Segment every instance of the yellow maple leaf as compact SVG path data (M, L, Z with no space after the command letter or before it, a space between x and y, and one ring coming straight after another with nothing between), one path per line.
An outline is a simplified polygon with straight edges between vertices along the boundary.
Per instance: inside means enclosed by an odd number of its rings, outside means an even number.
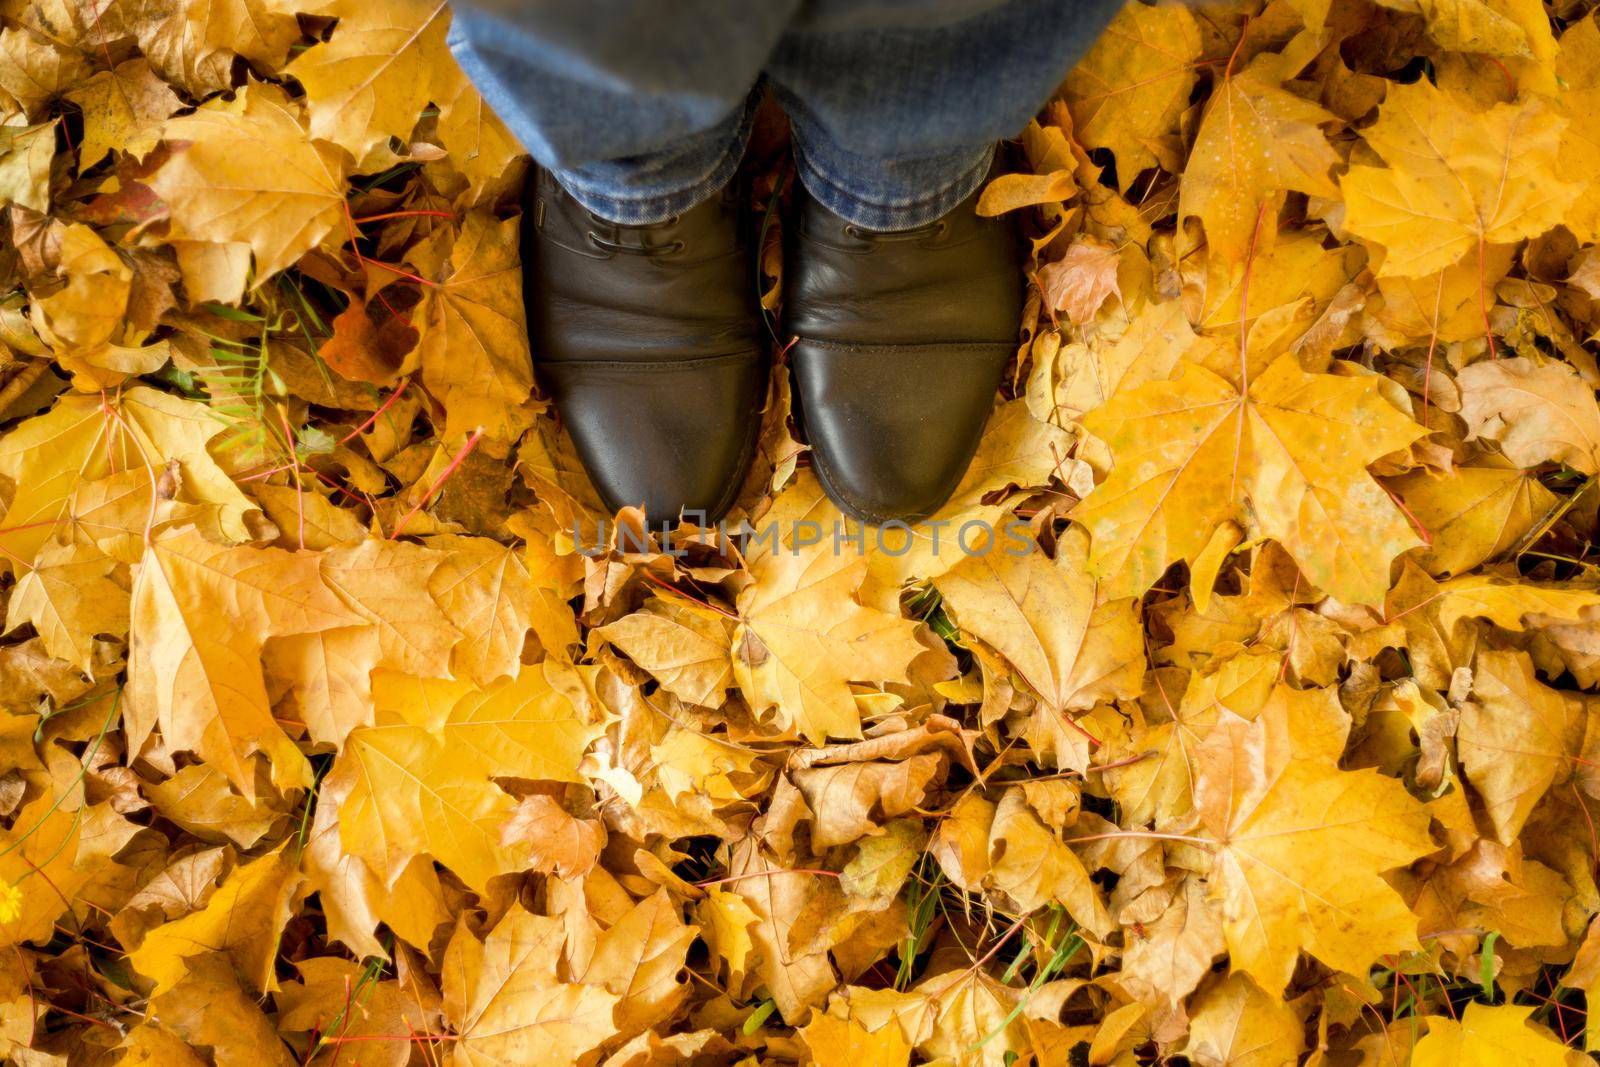
M413 322L421 332L416 351L427 387L443 399L448 412L443 437L461 439L480 428L490 437L515 441L532 419L521 407L532 391L531 355L528 344L518 245L519 216L497 221L486 209L469 212L444 264L439 267L440 281L426 288Z
M729 867L731 875L738 878L732 889L747 906L732 913L740 917L746 909L756 917L746 928L755 950L754 970L784 1019L797 1022L814 1006L821 1005L838 980L826 946L790 947L790 931L813 893L813 876L789 872L776 862L750 837L736 845Z
M189 973L191 957L227 958L259 993L276 989L275 964L280 936L293 911L296 895L302 879L286 845L280 845L274 852L236 868L203 908L151 930L129 955L131 967L155 982L154 996L170 990Z
M1457 378L1461 393L1461 414L1473 436L1492 438L1509 461L1526 469L1547 462L1563 462L1589 475L1600 471L1600 408L1593 391L1567 363L1520 357L1502 360L1483 360L1462 369Z
M345 796L339 808L340 839L346 852L361 857L385 885L392 885L417 854L430 854L481 893L492 877L526 866L517 846L502 843L502 828L515 806L511 796L492 782L498 776L581 783L577 762L601 728L573 669L547 664L524 668L518 676L481 689L471 682L418 679L380 670L374 677L375 723L351 732L327 782Z
M1125 194L1143 169L1173 161L1160 142L1171 136L1195 83L1202 46L1199 28L1190 9L1180 3L1124 6L1068 76L1063 91L1078 139L1085 147L1110 149L1117 162L1118 185Z
M752 926L760 921L760 916L743 897L729 890L715 887L707 891L705 898L699 902L696 913L702 923L701 937L715 956L727 970L727 980L730 987L742 987L755 951L755 944L750 932Z
M896 1024L888 1023L870 1032L856 1019L843 1019L817 1011L806 1026L799 1028L798 1033L810 1051L817 1067L904 1067L908 1062L912 1050Z
M46 792L18 810L12 827L0 832L0 885L6 886L6 917L0 920L0 946L15 946L25 941L47 941L56 922L72 908L75 897L93 873L89 865L78 861L85 812L74 803L67 803Z
M7 614L7 632L30 622L52 656L70 662L89 675L95 674L94 638L101 633L124 637L128 629L128 594L125 582L117 580L117 562L87 544L49 545L34 558L35 567L23 575L14 587Z
M152 542L135 574L132 603L128 703L123 717L135 752L157 723L168 746L193 751L222 772L247 799L255 796L254 770L249 759L256 751L267 755L278 788L309 787L311 769L295 744L273 719L261 665L261 646L268 636L333 629L360 622L322 581L316 555L266 548L217 546L188 528ZM229 604L227 627L218 626L213 615L217 603Z
M1444 476L1422 471L1409 473L1388 483L1419 523L1432 536L1427 551L1420 558L1419 563L1433 575L1460 574L1511 549L1557 505L1558 499L1527 471L1485 465L1481 467L1458 467Z
M904 618L858 604L856 594L867 575L867 559L849 550L835 552L827 534L815 544L791 549L780 546L750 564L755 581L737 599L741 621L732 637L733 672L740 688L756 714L772 711L780 727L796 729L815 744L829 737L860 737L860 716L848 685L852 681L869 682L906 681L909 663L925 649L914 637L915 625Z
M1125 329L1110 340L1097 335L1089 342L1062 345L1055 360L1037 362L1029 384L1030 402L1041 408L1049 404L1064 417L1075 420L1095 409L1122 390L1153 381L1166 381L1176 371L1181 358L1203 363L1202 355L1213 343L1195 334L1179 300L1144 305L1133 314Z
M216 505L222 534L240 541L249 536L242 517L254 507L209 452L208 445L227 429L205 405L141 386L128 389L117 400L79 394L64 395L51 409L12 428L0 442L0 475L10 479L17 488L0 520L0 564L22 573L59 524L83 521L86 537L106 536L107 515L84 516L68 505L77 498L96 495L95 503L83 498L84 510L112 504L107 491L115 488L117 497L143 496L136 509L141 534L152 513L151 495L166 463L177 460L185 497ZM97 482L117 477L116 486Z
M1085 428L1108 443L1114 462L1112 472L1071 514L1091 531L1090 569L1102 576L1102 597L1141 596L1177 560L1193 563L1222 523L1231 521L1282 544L1313 583L1346 603L1380 603L1389 586L1389 564L1396 555L1420 543L1395 504L1366 471L1366 464L1417 439L1424 431L1382 398L1376 377L1306 373L1286 354L1250 383L1244 394L1213 372L1185 362L1176 382L1148 384L1123 392L1085 418Z
M357 957L384 955L389 951L376 935L380 923L408 944L426 950L436 929L451 918L435 863L427 855L416 856L388 886L357 856L346 852L341 846L338 814L352 783L330 777L324 778L301 860L309 891L317 892L330 937L346 944Z
M1142 1002L1179 1005L1211 970L1216 959L1226 948L1220 913L1201 878L1189 877L1156 920L1124 932L1125 941L1120 979Z
M1569 939L1562 917L1571 889L1559 872L1524 856L1520 842L1510 849L1487 837L1450 865L1433 869L1412 906L1426 929L1442 931L1438 943L1447 950L1468 954L1481 948L1479 931L1496 930L1506 943L1525 947L1565 945Z
M372 723L371 671L383 660L376 628L369 625L349 625L302 634L278 635L267 640L261 651L261 663L273 694L281 692L279 708L284 717L303 722L312 740L342 748L350 731Z
M1527 0L1383 0L1384 6L1423 15L1429 35L1441 46L1451 51L1476 53L1511 58L1535 57L1548 66L1555 53L1555 43L1542 7Z
M1480 295L1492 291L1510 269L1515 245L1485 245L1483 260L1472 254L1439 271L1415 276L1386 275L1377 280L1382 303L1366 324L1368 335L1387 348L1399 349L1415 343L1434 344L1483 339L1485 332Z
M526 170L513 164L524 153L523 147L465 77L457 77L453 89L439 88L434 89L433 101L439 107L438 136L449 153L448 163L467 183L471 191L470 204L475 205L492 202L521 177Z
M487 538L445 536L430 540L429 547L444 552L445 560L429 579L428 592L462 637L454 650L452 669L485 684L519 671L528 631L534 627L539 595L548 589L546 582L537 590L523 553ZM559 655L560 649L547 650Z
M1438 1016L1427 1016L1428 1033L1417 1043L1410 1061L1411 1067L1561 1067L1570 1062L1567 1048L1542 1028L1529 1025L1533 1007L1509 1004L1491 1006L1474 1001L1467 1004L1461 1020Z
M43 213L49 209L51 167L56 139L57 119L33 126L0 126L0 203L15 203L23 207Z
M1338 191L1328 174L1338 159L1320 126L1337 118L1312 102L1282 89L1275 57L1265 56L1235 75L1227 71L1207 106L1180 181L1179 218L1195 214L1201 219L1209 246L1227 262L1246 260L1252 248L1268 248L1276 232L1277 208L1288 190L1323 196L1336 196Z
M283 73L298 79L307 91L310 135L343 146L358 163L358 171L371 169L366 160L374 148L386 148L389 137L406 138L429 102L462 77L445 45L450 13L442 0L391 0L382 4L359 0L337 0L322 6L320 13L340 19L331 37L299 54Z
M532 869L566 878L587 874L595 865L606 842L604 826L596 820L578 818L569 813L557 799L545 794L534 794L520 798L512 816L502 827L502 842L526 843Z
M422 993L414 983L372 979L357 962L335 957L315 957L294 963L301 980L284 983L274 998L279 1013L275 1022L280 1032L312 1032L317 1039L312 1044L323 1049L319 1059L332 1061L348 1059L356 1067L403 1067L410 1059L401 1035L429 1032L431 1018L437 1015L437 999Z
M453 1061L467 1067L488 1067L492 1065L574 1063L617 1032L612 1015L621 998L602 986L562 981L558 976L563 955L564 931L559 919L531 915L515 903L481 943L463 924L458 925L445 953L442 979L445 1013L457 1030Z
M1555 176L1558 145L1567 121L1536 97L1520 104L1499 104L1485 111L1467 106L1423 80L1413 84L1392 86L1375 122L1362 135L1388 166L1354 165L1340 182L1346 205L1345 225L1354 234L1386 249L1379 274L1411 276L1445 269L1485 243L1503 243L1539 235L1562 220L1565 210L1579 194L1579 187Z
M1600 594L1590 588L1554 583L1543 583L1519 579L1516 575L1486 571L1451 579L1438 586L1436 607L1441 625L1449 635L1463 618L1483 617L1502 629L1518 632L1525 630L1529 620L1537 620L1540 627L1563 621L1577 622L1600 606Z
M218 1064L259 1064L263 1067L294 1067L297 1060L279 1038L276 1028L257 1003L257 994L243 990L234 961L225 953L202 953L189 957L187 969L173 986L151 997L149 1013L153 1020L139 1029L147 1030L158 1024L162 1029L131 1043L137 1053L149 1055L148 1063L162 1067L188 1067L208 1062L190 1049L191 1061L182 1057L183 1044L205 1047ZM123 1062L140 1063L138 1059L130 1057Z
M1115 927L1080 858L1048 828L1026 802L1020 789L1006 790L996 807L987 845L990 861L985 883L1012 900L1023 915L1053 902L1060 903L1078 924L1097 938L1105 937Z
M1370 769L1350 772L1338 768L1350 723L1332 690L1296 691L1280 685L1252 722L1225 712L1199 747L1196 799L1201 827L1217 844L1209 880L1220 901L1232 969L1249 974L1269 994L1278 994L1289 981L1301 949L1338 970L1360 974L1380 955L1419 949L1416 918L1380 875L1434 850L1427 811L1398 782Z
M239 56L273 71L280 67L300 33L294 12L297 8L286 0L177 0L169 11L158 11L158 16L133 20L141 51L164 78L186 90L196 99L233 87L232 67Z
M931 1060L949 1062L962 1067L1003 1067L1014 1057L1027 1050L1031 1042L1025 1022L1015 1010L1023 992L1006 985L979 968L960 968L926 978L912 991L931 1001L932 1018L927 1034L915 1047Z
M110 71L101 71L66 94L83 109L84 137L79 149L78 170L87 170L112 151L125 151L141 156L157 143L157 126L181 106L180 98L154 72L146 59L138 57L124 61Z
M92 68L88 57L73 48L63 46L25 27L7 25L0 33L0 87L17 103L29 119L41 119L46 105L66 89L87 76ZM47 125L53 130L54 121Z
M121 334L133 272L91 227L79 224L66 227L61 235L61 250L57 273L67 281L64 287L33 302L29 316L42 338L62 356L74 356L86 350L93 353Z
M1561 221L1581 242L1590 243L1600 238L1600 136L1592 119L1600 105L1600 24L1592 13L1569 26L1560 39L1555 71L1560 90L1555 99L1569 121L1562 140L1556 171L1561 177L1585 187Z
M451 651L462 636L427 592L432 577L448 558L444 553L410 543L370 537L358 543L330 550L315 558L322 579L349 608L354 621L365 621L376 636L379 658L373 665L420 676L443 677L450 675Z
M997 543L965 558L935 583L963 629L989 643L1005 657L1053 712L1084 711L1100 701L1137 697L1144 670L1138 620L1131 599L1097 603L1095 582L1084 572L1089 546L1081 531L1069 531L1059 540L1054 561L1030 542L1021 553Z
M239 90L234 100L213 99L193 113L168 120L162 127L162 138L176 149L148 181L170 209L170 239L220 243L248 244L255 256L255 281L258 285L296 261L346 220L344 182L349 160L341 150L308 137L292 105L275 85L255 83Z
M1294 1010L1241 973L1233 973L1201 990L1190 1004L1190 1028L1184 1051L1191 1062L1201 1067L1271 1067L1296 1062L1304 1046L1304 1026Z
M226 778L209 764L195 763L181 768L171 778L148 786L144 790L154 807L166 818L205 841L218 842L231 840L241 848L252 848L284 815L263 800L251 801L231 789Z
M728 656L732 627L731 618L681 597L656 595L647 600L640 610L592 631L616 646L657 679L666 690L691 703L713 707L721 704L730 680L732 665Z
M1527 653L1480 651L1474 663L1473 696L1461 706L1456 745L1468 779L1482 798L1500 842L1515 842L1532 810L1551 785L1571 774L1587 718L1561 693L1538 682Z
M1193 809L1193 788L1197 770L1196 751L1224 709L1246 718L1254 718L1271 694L1280 673L1282 658L1275 655L1236 655L1191 676L1184 690L1176 691L1170 672L1155 671L1146 677L1150 691L1142 702L1151 708L1150 721L1143 729L1133 728L1122 747L1151 756L1106 773L1106 783L1130 820L1137 822L1154 821L1159 828L1182 821Z
M690 944L695 940L699 928L683 922L677 905L664 887L635 904L597 938L594 952L580 979L584 983L603 988L619 997L614 1014L615 1025L627 1037L667 1020L690 993L681 978Z

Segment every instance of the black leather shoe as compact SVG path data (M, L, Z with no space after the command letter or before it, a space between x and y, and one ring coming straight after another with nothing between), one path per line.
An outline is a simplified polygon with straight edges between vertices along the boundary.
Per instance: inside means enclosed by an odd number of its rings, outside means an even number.
M938 221L906 231L876 234L846 222L802 191L795 235L787 250L785 277L785 333L796 338L791 354L798 405L811 443L814 468L828 496L848 515L871 524L922 519L937 510L957 487L975 452L1005 367L1015 348L1024 292L1020 242L1010 223L975 215L976 193Z
M749 243L735 194L730 190L659 225L625 225L608 222L583 208L542 168L529 191L523 231L524 289L536 376L571 433L584 466L609 509L642 504L651 523L671 522L683 511L703 512L709 521L720 517L732 503L752 454L765 395L766 365Z

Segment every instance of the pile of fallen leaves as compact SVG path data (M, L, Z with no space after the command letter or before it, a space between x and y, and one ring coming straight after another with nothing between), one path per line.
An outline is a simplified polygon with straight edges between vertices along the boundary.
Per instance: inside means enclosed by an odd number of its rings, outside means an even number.
M525 161L446 52L447 10L406 0L3 0L0 21L0 1054L16 1064L908 1064L1564 1064L1600 1040L1585 1001L1600 985L1600 552L1600 375L1591 346L1600 318L1600 21L1576 0L1287 0L1127 7L1020 141L1017 169L985 190L981 210L1013 213L1032 240L1032 294L1014 373L967 479L933 525L890 544L798 536L837 522L794 436L782 366L774 373L759 456L734 516L783 538L682 530L670 552L640 541L629 513L594 546L598 507L531 374L517 248ZM751 162L771 267L792 182L780 130L765 132ZM1036 551L962 553L953 531L1026 522Z

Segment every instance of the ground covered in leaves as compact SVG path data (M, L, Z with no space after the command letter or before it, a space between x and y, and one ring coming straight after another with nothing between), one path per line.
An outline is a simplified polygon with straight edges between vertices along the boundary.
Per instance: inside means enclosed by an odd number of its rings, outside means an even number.
M1600 570L1600 413L1593 336L1600 319L1600 25L1586 2L1519 0L1282 0L1128 7L1027 132L981 210L1014 213L1032 239L1032 291L1016 365L974 467L939 519L947 535L869 549L683 531L677 556L627 543L577 552L598 511L530 371L516 242L524 161L445 51L446 8L402 0L2 0L0 21L0 1055L17 1064L962 1064L1557 1064L1586 1061L1588 995L1600 988ZM834 523L793 432L781 366L737 520ZM751 157L770 266L791 178L780 127L767 126ZM1037 551L963 555L949 530L1024 521Z

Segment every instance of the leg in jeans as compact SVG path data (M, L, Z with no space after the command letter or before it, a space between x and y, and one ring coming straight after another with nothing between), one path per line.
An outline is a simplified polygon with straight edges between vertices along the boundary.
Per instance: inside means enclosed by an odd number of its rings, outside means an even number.
M821 18L796 23L781 39L765 66L792 121L799 173L810 195L846 220L869 230L913 228L941 217L968 197L987 174L995 142L1018 134L1118 10L1122 0L1006 0L968 18L932 27L921 25L914 8L907 8L902 22L864 27Z
M1008 227L973 215L974 192L990 168L995 140L1018 132L1117 9L1115 0L706 0L482 1L458 7L451 43L464 68L550 176L537 184L524 230L529 318L538 369L608 505L647 502L652 519L690 505L715 513L729 505L754 433L761 351L752 283L729 265L746 261L735 207L717 193L736 169L748 136L756 85L764 73L791 115L801 180L799 226L789 236L785 312L799 397L823 485L847 513L874 522L927 515L951 495L974 450L1015 335L1022 294L1017 245Z
M580 0L474 0L457 4L449 42L464 70L537 161L592 211L622 223L657 222L710 197L734 171L746 140L750 91L765 70L794 122L802 178L811 194L838 214L868 229L919 226L961 202L983 179L994 142L1018 132L1115 13L1121 0L902 0L894 2L767 0Z
M736 170L748 137L754 89L765 62L790 20L799 0L671 0L540 0L477 0L456 4L449 43L461 66L528 151L586 208L616 223L656 223L706 200L721 189Z
M668 522L686 510L716 517L728 508L748 466L768 377L746 227L735 198L724 191L746 147L760 69L798 0L672 0L483 0L456 7L450 42L463 68L542 166L526 192L522 229L525 301L537 380L551 397L606 508L642 505L651 522Z
M796 227L787 233L784 316L797 400L812 449L812 466L828 495L847 515L872 524L928 518L951 499L971 463L1016 341L1023 297L1022 252L1010 223L975 215L976 190L991 167L995 141L1018 133L1116 11L1117 0L1006 0L962 20L931 27L908 22L869 28L797 24L782 39L766 67L792 120L797 163L803 186Z

